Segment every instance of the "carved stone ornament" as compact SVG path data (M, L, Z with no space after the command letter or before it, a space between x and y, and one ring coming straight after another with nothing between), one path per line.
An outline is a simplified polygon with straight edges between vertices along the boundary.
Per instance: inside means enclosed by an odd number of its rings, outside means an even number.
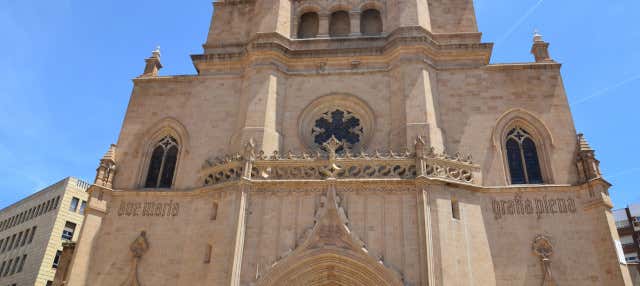
M100 186L108 188L112 188L113 178L115 174L116 168L115 158L116 154L116 145L112 144L109 149L100 161L100 163L96 171L96 176L93 184Z
M313 227L305 231L297 241L295 249L291 249L279 256L277 261L262 270L257 269L257 286L298 285L308 285L317 284L318 281L331 282L332 278L349 273L358 277L354 280L362 283L356 285L368 285L399 286L403 285L403 277L399 272L385 264L382 257L376 257L370 253L365 244L349 227L349 221L344 209L340 206L341 200L337 193L334 186L330 186L321 199L320 205L316 211ZM294 284L291 278L296 279Z
M263 151L255 152L252 140L246 145L243 154L239 153L221 158L207 160L203 166L200 174L205 186L215 185L242 179L259 181L264 180L272 181L279 180L329 180L352 179L396 179L435 178L467 184L473 184L478 183L480 168L472 162L470 156L463 156L458 153L453 156L435 152L432 148L426 148L424 142L420 137L416 142L416 152L403 151L399 152L390 151L384 152L376 151L369 153L362 151L354 154L347 148L343 148L345 143L333 136L323 144L324 150L317 150L313 153L306 153L296 154L290 151L282 155L277 150L271 155L267 155Z
M130 250L133 257L133 259L130 272L127 278L120 286L140 286L141 284L138 277L138 265L139 261L142 257L147 251L149 247L146 236L146 232L142 231L138 237L134 240L130 246Z
M549 237L542 235L538 235L534 240L532 246L533 253L537 255L540 259L543 272L542 286L555 286L556 284L553 278L551 268L551 262L550 258L553 253L553 247L550 241Z

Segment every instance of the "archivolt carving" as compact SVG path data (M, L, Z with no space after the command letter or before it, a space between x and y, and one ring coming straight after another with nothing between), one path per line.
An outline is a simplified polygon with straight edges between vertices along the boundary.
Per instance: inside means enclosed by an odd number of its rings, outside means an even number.
M269 156L261 152L255 153L250 145L243 155L238 153L233 155L206 161L202 171L203 182L205 186L238 180L243 177L249 180L314 180L345 179L377 179L381 178L392 179L436 178L464 183L476 183L474 180L479 172L479 167L473 164L470 157L465 157L459 154L452 156L437 153L432 149L426 150L421 138L416 143L417 152L413 153L407 151L399 152L390 151L369 153L361 152L354 154L347 150L339 153L335 152L344 144L333 137L324 144L326 152L305 153L297 154L290 152L283 155L276 152Z
M349 230L347 217L339 204L340 200L336 193L334 186L331 186L321 201L320 207L317 211L314 226L311 230L306 232L299 247L295 250L287 253L287 257L273 264L271 268L257 280L257 285L261 286L282 285L326 285L332 283L339 285L403 285L399 274L384 266L383 262L370 256L363 242L359 239Z

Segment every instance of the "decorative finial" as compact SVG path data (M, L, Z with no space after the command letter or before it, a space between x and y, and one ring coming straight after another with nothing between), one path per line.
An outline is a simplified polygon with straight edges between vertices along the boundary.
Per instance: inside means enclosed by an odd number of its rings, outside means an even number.
M536 29L538 28L534 29L534 34L533 41L536 42L543 42L543 38L541 37L544 37L540 34L538 29Z
M152 53L151 57L145 59L145 63L146 63L144 71L141 77L157 77L159 71L162 67L162 65L160 59L160 46L157 46L155 50Z
M551 58L549 52L548 47L549 49L549 44L543 40L542 36L537 29L535 31L534 29L533 44L530 52L534 55L535 61L536 63L545 62L550 63L555 62Z
M152 57L159 57L161 54L160 50L160 46L158 46L160 45L156 46L155 50L152 51Z

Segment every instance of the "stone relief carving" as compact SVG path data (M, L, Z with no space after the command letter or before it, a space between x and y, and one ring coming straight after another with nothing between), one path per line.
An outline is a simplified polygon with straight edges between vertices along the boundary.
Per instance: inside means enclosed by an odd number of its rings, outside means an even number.
M139 261L142 257L147 251L149 247L146 236L146 232L142 231L138 237L133 241L130 247L130 250L133 257L133 261L131 265L130 273L125 281L120 286L140 286L141 284L138 277L138 267Z
M321 152L295 154L291 152L282 155L276 151L270 156L261 151L256 153L251 142L246 146L244 155L239 153L221 158L206 161L201 172L205 186L214 185L232 181L236 181L243 177L252 180L306 180L351 179L355 178L360 179L395 178L395 179L438 178L468 184L476 183L476 176L480 171L479 166L473 164L470 156L463 156L459 153L452 156L441 153L437 153L432 149L426 150L423 139L416 140L416 152L395 152L391 150L387 152L376 151L369 153L362 151L355 154L342 147L347 143L338 140L333 136L323 144L325 151Z
M261 285L269 282L265 282L264 276L269 274L273 275L274 268L287 263L287 258L292 257L303 257L309 253L318 251L339 249L355 255L377 267L382 267L384 273L389 276L389 281L399 282L404 280L401 273L385 264L383 257L374 257L368 250L366 244L349 228L349 220L345 211L341 205L342 199L338 195L335 186L331 185L321 197L316 212L313 226L305 231L297 240L297 244L295 249L289 249L280 255L270 266L265 268L258 266L256 269L256 279L259 280L257 285ZM293 259L288 262L296 261L298 259Z
M543 273L543 277L542 286L555 286L556 284L553 278L551 270L551 262L550 258L554 251L549 237L543 235L539 235L535 237L532 246L532 252L540 258Z

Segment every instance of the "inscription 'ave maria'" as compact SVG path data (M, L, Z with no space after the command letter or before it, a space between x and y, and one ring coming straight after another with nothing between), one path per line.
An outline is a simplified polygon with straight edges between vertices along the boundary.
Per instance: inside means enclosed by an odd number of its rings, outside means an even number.
M172 201L166 202L134 202L122 201L119 206L118 211L118 216L140 216L163 217L173 217L178 216L179 210L179 203L176 203Z
M521 216L534 215L539 218L543 215L550 215L572 213L577 213L576 203L574 199L570 197L566 199L564 198L547 198L546 195L541 198L531 199L523 199L521 195L517 194L513 200L492 200L492 209L496 220L506 216Z

